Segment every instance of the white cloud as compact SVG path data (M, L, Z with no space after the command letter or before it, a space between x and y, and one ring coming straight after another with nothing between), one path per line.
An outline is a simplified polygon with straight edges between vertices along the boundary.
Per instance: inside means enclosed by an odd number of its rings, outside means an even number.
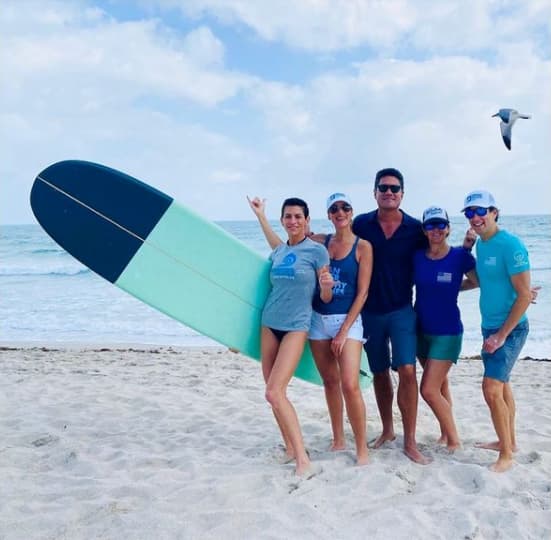
M549 100L551 61L542 55L538 40L525 35L498 45L490 58L448 53L448 46L458 39L436 33L430 38L435 46L442 40L442 52L422 58L388 58L386 45L364 61L322 69L309 79L290 84L257 75L254 63L240 73L226 69L230 48L203 19L191 31L181 32L160 17L123 22L83 2L43 2L39 4L11 2L0 14L3 45L0 52L5 84L0 86L0 132L6 157L0 164L2 183L2 222L31 221L27 197L34 176L44 167L60 159L79 158L111 165L152 184L213 219L251 218L244 195L264 195L275 215L282 199L292 194L310 201L314 218L325 214L323 203L328 193L340 189L349 193L362 209L372 208L372 178L378 168L395 165L406 174L405 210L417 215L430 203L440 203L456 214L465 191L482 185L494 191L505 211L549 212L548 172L551 166L551 104ZM262 13L257 5L254 12L278 39L290 40L296 24L310 32L305 13L316 8L328 14L334 3L300 3L293 23L288 4L276 4L279 15L270 23L273 7ZM514 127L513 151L508 153L500 139L498 121L490 116L502 106L512 106L534 117ZM357 34L333 13L333 43L348 43ZM237 12L253 9L250 2L227 2L225 18L235 24ZM518 184L539 195L527 207L518 197ZM536 19L544 9L531 2L530 19ZM425 4L408 2L408 9L421 12ZM391 29L389 44L405 32ZM203 10L205 1L185 4ZM420 25L405 33L413 40ZM209 10L224 11L211 1ZM434 10L424 16L440 17ZM522 28L536 23L519 23Z
M252 29L264 40L284 43L289 47L315 51L332 51L367 46L377 49L377 54L394 50L405 45L421 50L459 52L498 48L500 43L532 36L536 32L545 32L549 38L551 15L551 5L544 0L526 0L522 2L511 0L448 0L444 2L429 0L322 0L299 1L295 0L272 0L268 2L253 2L246 0L154 0L153 4L169 8L179 7L185 14L197 17L207 14L215 16L224 24L244 24Z
M270 41L281 41L291 46L313 51L330 51L363 45L391 46L400 35L414 24L412 17L413 11L406 0L390 0L383 2L375 0L326 0L298 2L291 0L273 0L269 2L252 2L245 0L192 0L188 1L168 0L160 0L153 3L169 8L177 6L186 14L197 17L207 13L212 14L227 24L242 23L253 29L262 39Z
M183 50L188 58L193 60L196 65L204 67L211 66L222 66L224 58L224 46L222 42L214 36L211 30L208 27L202 26L187 34L184 40L184 46Z
M41 32L35 34L34 29L41 19L32 19L30 28L17 17L3 18L3 26L15 18L15 25L3 41L2 62L4 73L9 73L10 83L5 94L17 95L21 84L40 80L42 84L38 90L54 98L58 95L65 106L72 95L77 94L80 102L83 92L90 96L106 94L105 89L109 86L110 100L126 100L149 94L167 98L190 100L204 106L213 106L233 96L250 82L247 77L223 71L222 63L224 54L222 43L206 28L196 29L182 39L170 32L157 20L118 22L105 17L91 19L93 24L82 25L82 20L71 11L61 11L57 19L48 15L53 7L47 4Z
M518 76L518 58L508 57L510 62L496 67L469 57L440 57L421 62L374 60L358 65L356 74L326 73L302 87L269 84L256 88L259 96L255 102L266 116L275 143L272 147L273 169L290 157L289 148L295 148L295 166L299 165L301 186L317 198L339 187L354 193L359 189L369 202L373 175L377 169L393 165L403 170L407 180L405 207L418 215L430 201L448 206L452 214L457 213L464 193L472 187L483 186L503 194L504 203L511 209L518 208L514 188L519 176L528 177L529 184L537 185L551 164L546 148L551 141L548 98L550 64L532 56L519 83L515 85L513 76ZM498 120L490 117L500 106L517 106L538 118L537 122L515 127L513 144L516 152L508 153L501 140ZM289 120L302 114L308 117L308 131L295 129ZM291 181L283 182L282 194L293 186Z

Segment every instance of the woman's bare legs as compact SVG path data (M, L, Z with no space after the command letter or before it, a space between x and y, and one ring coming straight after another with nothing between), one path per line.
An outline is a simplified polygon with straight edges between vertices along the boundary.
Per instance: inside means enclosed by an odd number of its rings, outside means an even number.
M367 464L369 458L368 453L366 429L366 408L359 382L359 376L362 347L362 342L355 340L347 339L344 346L338 361L340 367L342 391L344 396L348 418L350 422L355 439L356 446L357 462L358 466Z
M435 415L440 425L442 435L441 440L445 438L446 443L448 450L453 451L460 447L460 442L455 422L453 417L451 404L442 392L449 371L452 365L452 361L434 360L428 359L425 363L421 384L421 395L430 407Z
M296 474L302 476L310 472L311 464L305 449L296 411L287 396L287 386L297 366L303 351L306 338L306 332L288 332L280 342L274 358L273 352L275 347L272 338L277 340L269 328L262 327L262 368L266 383L266 399L270 403L285 442L287 453L293 452L296 462Z
M344 433L343 416L343 400L341 386L339 366L335 360L331 348L331 340L310 340L310 345L315 362L323 382L325 395L331 423L333 438L330 447L332 451L345 449L346 445Z

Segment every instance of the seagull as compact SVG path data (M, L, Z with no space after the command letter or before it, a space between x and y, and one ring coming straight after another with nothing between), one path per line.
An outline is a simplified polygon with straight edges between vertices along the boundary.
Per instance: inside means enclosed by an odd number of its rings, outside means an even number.
M530 119L531 116L518 113L518 111L514 109L506 108L502 108L495 114L491 117L498 117L501 119L500 126L502 136L504 143L508 150L511 150L511 142L512 128L514 124L518 118L526 119Z

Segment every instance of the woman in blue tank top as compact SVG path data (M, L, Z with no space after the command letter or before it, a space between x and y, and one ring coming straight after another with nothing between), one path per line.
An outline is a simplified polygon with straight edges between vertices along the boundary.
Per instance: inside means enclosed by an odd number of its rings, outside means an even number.
M373 264L371 244L355 236L352 232L352 205L349 197L342 193L335 193L327 199L328 218L335 227L335 234L314 234L309 238L327 246L330 258L330 269L334 283L332 302L324 303L318 293L314 296L312 323L309 335L312 352L323 382L332 427L333 437L330 449L335 451L344 449L346 445L344 433L343 411L345 402L349 419L355 439L358 466L368 463L368 453L366 437L366 414L365 405L359 384L359 376L363 339L363 330L360 312L367 297ZM264 200L257 198L248 201L258 219L270 246L274 248L282 242L272 229L266 217Z

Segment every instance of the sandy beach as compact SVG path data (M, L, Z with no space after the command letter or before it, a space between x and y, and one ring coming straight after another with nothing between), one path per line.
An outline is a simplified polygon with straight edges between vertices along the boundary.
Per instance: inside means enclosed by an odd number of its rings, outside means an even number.
M323 469L310 480L296 479L293 464L283 464L279 433L264 398L259 364L222 348L74 347L10 347L0 348L1 381L0 400L0 539L342 539L542 539L551 537L551 404L551 361L520 360L514 369L512 382L517 402L517 428L519 449L513 469L501 475L488 470L496 453L475 448L474 442L496 439L480 388L482 368L480 360L462 358L451 374L455 413L464 448L451 455L435 444L439 431L430 409L420 400L418 439L421 449L435 459L429 466L417 466L402 454L400 417L394 407L398 440L370 453L370 465L355 467L352 434L347 425L348 451L329 453L330 427L322 389L294 379L289 394L297 409L310 455ZM368 409L368 439L372 441L381 430L372 388L363 391Z

